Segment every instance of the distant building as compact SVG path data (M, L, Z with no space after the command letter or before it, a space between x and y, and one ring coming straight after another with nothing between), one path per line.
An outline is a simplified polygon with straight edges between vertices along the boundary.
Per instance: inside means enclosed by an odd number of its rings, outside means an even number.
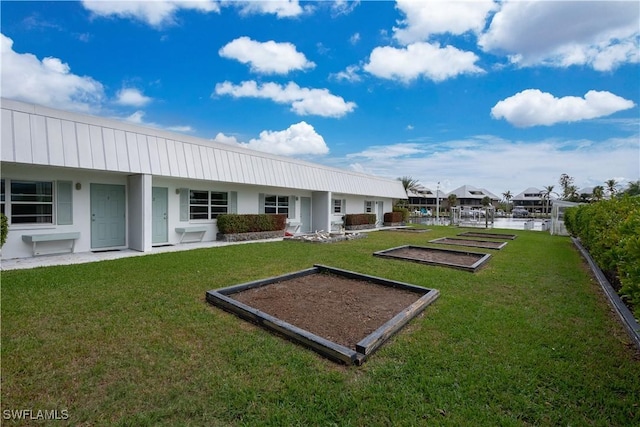
M512 198L511 201L514 207L519 206L524 208L531 213L546 213L547 208L545 196L543 191L534 187L530 187L528 188Z
M491 200L491 205L497 209L500 198L486 189L478 188L468 185L464 185L446 194L448 196L455 193L457 200L457 206L475 208L482 208L482 201L485 197L489 197Z
M442 210L444 201L446 201L446 194L440 190L432 190L423 186L419 186L415 191L408 191L408 208L411 213L417 211L423 214L430 212L435 215L438 206Z

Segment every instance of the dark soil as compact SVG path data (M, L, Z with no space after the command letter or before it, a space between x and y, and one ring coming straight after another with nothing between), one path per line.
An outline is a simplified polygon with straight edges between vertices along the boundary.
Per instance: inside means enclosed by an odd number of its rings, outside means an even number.
M404 257L417 260L447 264L451 264L471 266L483 256L482 254L475 255L471 254L451 252L447 251L423 249L419 248L400 248L386 253L398 257Z
M353 279L349 279L331 274L321 273L296 278L244 291L229 296L234 299L286 322L326 339L354 350L357 343L373 332L401 311L417 301L424 294Z
M505 243L497 241L485 241L469 239L461 239L457 238L453 239L445 238L432 242L434 243L465 246L473 247L488 248L498 249Z

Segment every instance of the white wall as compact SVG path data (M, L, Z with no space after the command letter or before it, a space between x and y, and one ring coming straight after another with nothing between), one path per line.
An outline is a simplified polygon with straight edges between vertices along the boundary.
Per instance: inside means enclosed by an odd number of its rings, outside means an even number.
M54 196L54 224L43 225L31 224L10 225L7 240L2 250L2 259L32 257L32 246L22 241L22 234L80 232L81 236L75 243L75 252L91 252L91 224L90 183L125 185L127 203L126 246L137 250L146 251L151 250L151 196L151 187L164 187L168 189L168 244L179 244L180 236L174 228L191 225L204 225L208 228L202 241L216 241L217 228L215 220L201 221L180 221L180 196L176 191L182 188L215 191L237 191L237 213L259 213L259 193L290 196L290 203L296 214L290 221L299 222L301 217L300 197L312 197L312 229L321 229L328 230L329 222L333 219L331 198L346 199L346 213L364 213L364 200L384 201L385 211L391 210L392 200L357 196L281 188L164 177L153 177L149 175L139 175L131 177L126 174L42 166L6 164L2 163L2 177L8 179L54 181L71 181L73 185L73 225L55 225L55 192ZM55 249L68 244L55 243L38 243L45 249ZM10 188L6 187L7 203L10 196ZM145 200L132 200L134 196Z

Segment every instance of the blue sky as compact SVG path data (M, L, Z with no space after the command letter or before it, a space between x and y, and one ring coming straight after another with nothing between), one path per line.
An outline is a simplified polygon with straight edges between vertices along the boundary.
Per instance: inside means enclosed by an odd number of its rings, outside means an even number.
M449 191L466 184L488 189L498 195L508 190L515 195L529 187L557 186L561 173L572 175L578 188L603 184L605 180L616 179L622 188L640 178L640 2L494 1L433 1L240 2L222 1L57 1L51 2L1 1L2 97L123 120L333 166L392 178L410 176L429 188Z

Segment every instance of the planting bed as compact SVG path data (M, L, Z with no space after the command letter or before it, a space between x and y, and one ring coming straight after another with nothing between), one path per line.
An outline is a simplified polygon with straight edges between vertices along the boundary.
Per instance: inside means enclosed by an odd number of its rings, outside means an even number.
M422 263L430 265L436 265L460 269L471 272L475 272L488 261L491 255L484 253L477 253L458 250L425 247L408 245L398 247L376 252L373 254L376 256L398 259Z
M491 238L500 239L513 240L517 238L517 235L513 234L494 233L486 232L464 232L458 234L458 236L471 237Z
M457 238L447 237L431 240L428 242L432 243L453 245L484 248L487 249L501 249L508 244L505 242L492 240L470 239Z
M383 231L403 232L414 233L420 233L429 232L432 230L428 229L412 228L402 227L404 228L396 228L384 229Z
M208 302L283 335L316 351L321 354L334 360L349 364L360 364L392 335L423 310L439 296L439 291L409 284L324 266L317 265L312 268L285 275L206 292Z

